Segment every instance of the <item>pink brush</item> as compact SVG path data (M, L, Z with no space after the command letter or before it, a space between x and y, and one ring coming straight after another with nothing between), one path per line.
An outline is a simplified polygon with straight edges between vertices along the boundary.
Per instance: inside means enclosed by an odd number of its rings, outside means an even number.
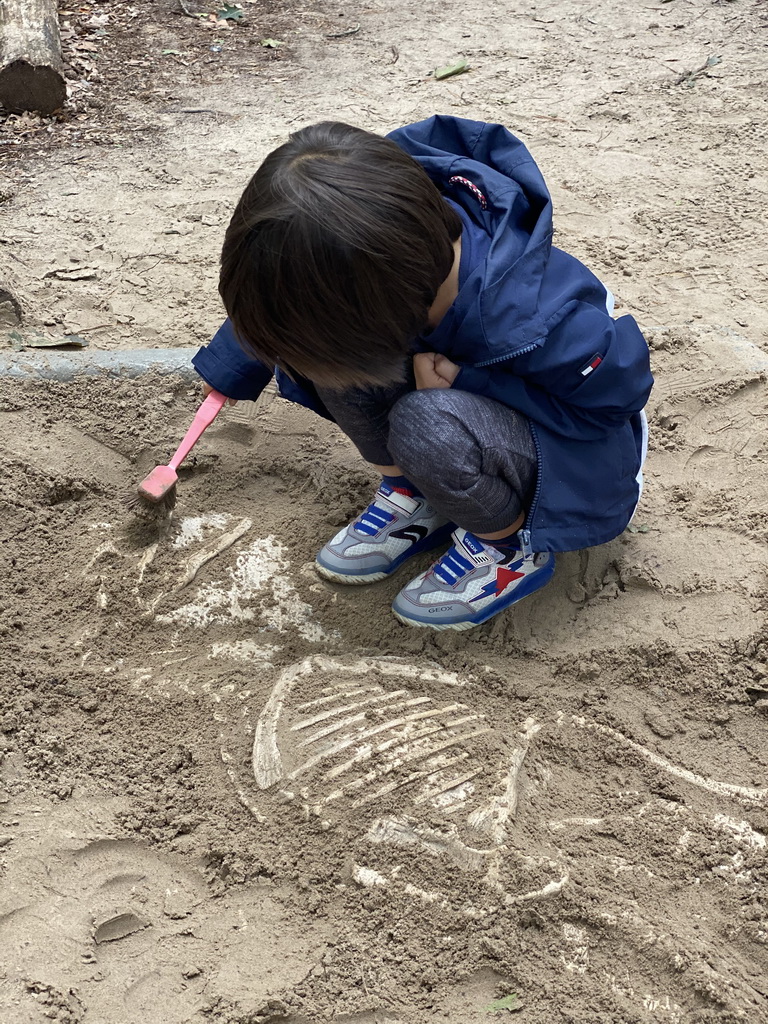
M133 508L144 502L154 505L164 504L169 509L175 505L176 496L177 470L206 429L215 419L227 401L226 396L214 390L207 396L196 413L192 423L177 450L168 464L155 467L152 471L138 486L136 495L131 497L129 503Z

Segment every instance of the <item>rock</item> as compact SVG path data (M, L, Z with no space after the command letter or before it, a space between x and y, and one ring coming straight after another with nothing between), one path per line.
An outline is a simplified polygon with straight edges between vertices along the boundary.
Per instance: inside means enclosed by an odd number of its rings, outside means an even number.
M0 285L0 327L15 327L20 325L22 321L22 311L21 304L12 291Z
M673 736L675 731L668 719L657 709L647 709L644 714L644 719L649 728L658 736L665 739Z
M19 325L20 321L16 313L15 309L10 302L4 302L0 301L0 327L14 327Z

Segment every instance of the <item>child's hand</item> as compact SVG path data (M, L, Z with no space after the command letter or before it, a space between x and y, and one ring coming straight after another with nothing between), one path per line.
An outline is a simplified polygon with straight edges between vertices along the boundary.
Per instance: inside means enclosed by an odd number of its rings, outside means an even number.
M210 393L214 390L213 387L206 382L203 382L203 399L207 398ZM227 404L231 406L235 406L237 404L237 400L232 399L228 399Z
M450 388L459 372L460 367L449 360L445 356L435 353L417 353L413 358L414 373L417 390L436 388Z

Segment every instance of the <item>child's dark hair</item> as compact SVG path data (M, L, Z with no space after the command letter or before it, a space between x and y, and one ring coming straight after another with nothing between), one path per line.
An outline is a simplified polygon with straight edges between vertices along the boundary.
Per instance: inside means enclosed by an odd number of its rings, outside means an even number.
M391 383L400 378L414 338L426 328L429 309L454 262L453 243L461 233L461 220L419 164L390 140L339 122L323 122L300 130L267 157L245 189L226 232L221 259L220 293L244 350L268 365L277 365L327 387L344 387Z

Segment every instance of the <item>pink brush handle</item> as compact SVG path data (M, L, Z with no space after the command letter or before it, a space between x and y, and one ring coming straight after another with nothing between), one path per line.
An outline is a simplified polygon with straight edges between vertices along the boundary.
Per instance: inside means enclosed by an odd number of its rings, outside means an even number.
M205 399L196 413L192 423L174 455L168 464L175 472L197 442L202 434L215 419L227 401L227 397L213 389Z

